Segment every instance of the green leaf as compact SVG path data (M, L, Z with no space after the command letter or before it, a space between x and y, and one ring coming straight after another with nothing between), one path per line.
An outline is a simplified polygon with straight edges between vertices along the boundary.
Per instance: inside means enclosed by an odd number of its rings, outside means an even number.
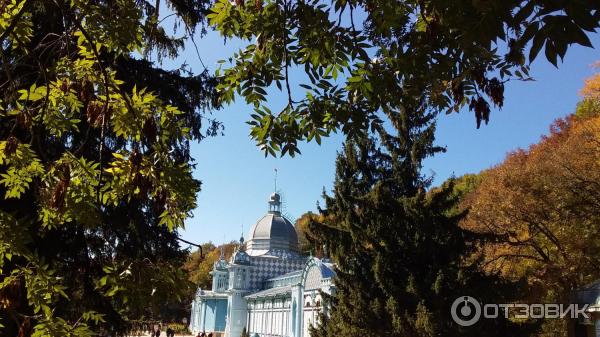
M545 38L544 30L541 30L539 33L534 36L532 45L529 54L529 61L530 63L534 61L542 47L543 47L545 40L546 36Z

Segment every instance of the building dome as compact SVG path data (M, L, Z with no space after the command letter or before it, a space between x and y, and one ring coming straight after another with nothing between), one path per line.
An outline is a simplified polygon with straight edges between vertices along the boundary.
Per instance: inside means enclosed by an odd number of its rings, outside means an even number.
M298 237L295 229L292 223L281 214L281 198L278 193L274 193L270 196L269 203L269 212L258 221L251 229L249 235L249 239L247 243L247 250L250 255L259 255L266 252L276 250L287 250L296 252L298 249Z
M216 270L223 271L227 269L227 261L223 258L222 258L215 262L213 268Z
M234 252L231 259L232 263L237 264L250 264L250 258L246 252L242 250L237 250L239 251Z

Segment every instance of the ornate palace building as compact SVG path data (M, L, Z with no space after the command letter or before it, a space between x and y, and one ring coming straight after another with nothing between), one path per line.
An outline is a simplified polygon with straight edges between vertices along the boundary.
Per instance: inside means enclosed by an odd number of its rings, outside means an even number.
M229 261L225 260L223 256L215 263L212 271L213 281L211 290L198 289L192 308L190 330L195 334L199 332L213 332L214 336L240 337L244 327L251 337L308 337L309 326L318 323L319 313L327 310L322 301L321 292L331 294L334 290L332 282L334 271L332 264L326 259L302 256L298 251L298 238L295 228L281 213L281 196L274 192L269 199L269 211L250 229L249 240L245 243L241 238L240 245Z

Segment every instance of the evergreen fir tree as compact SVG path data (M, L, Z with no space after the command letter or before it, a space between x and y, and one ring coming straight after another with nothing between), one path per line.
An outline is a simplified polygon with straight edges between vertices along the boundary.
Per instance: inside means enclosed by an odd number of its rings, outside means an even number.
M394 127L394 133L381 127L372 135L361 135L348 140L338 157L333 195L324 195L326 206L322 211L324 222L311 222L311 230L322 235L338 268L336 290L329 317L323 317L321 326L311 329L312 336L495 336L522 335L530 326L515 324L503 318L483 320L471 327L461 327L452 320L450 309L455 299L463 295L470 295L485 303L510 303L510 297L516 295L519 285L505 281L493 275L486 275L479 270L479 260L473 257L474 247L482 240L490 239L459 228L459 221L465 214L456 212L451 183L438 189L426 192L432 181L421 174L422 163L425 158L443 149L434 146L434 115L418 102L413 102L413 109L387 114Z

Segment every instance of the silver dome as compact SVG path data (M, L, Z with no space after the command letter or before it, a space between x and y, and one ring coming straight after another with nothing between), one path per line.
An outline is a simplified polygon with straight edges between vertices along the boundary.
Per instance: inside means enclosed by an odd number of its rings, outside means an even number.
M247 250L250 255L255 255L263 250L266 254L267 251L277 249L294 251L298 251L298 237L295 228L290 221L285 218L278 212L269 212L258 221L251 229L249 235L249 239L247 243Z

